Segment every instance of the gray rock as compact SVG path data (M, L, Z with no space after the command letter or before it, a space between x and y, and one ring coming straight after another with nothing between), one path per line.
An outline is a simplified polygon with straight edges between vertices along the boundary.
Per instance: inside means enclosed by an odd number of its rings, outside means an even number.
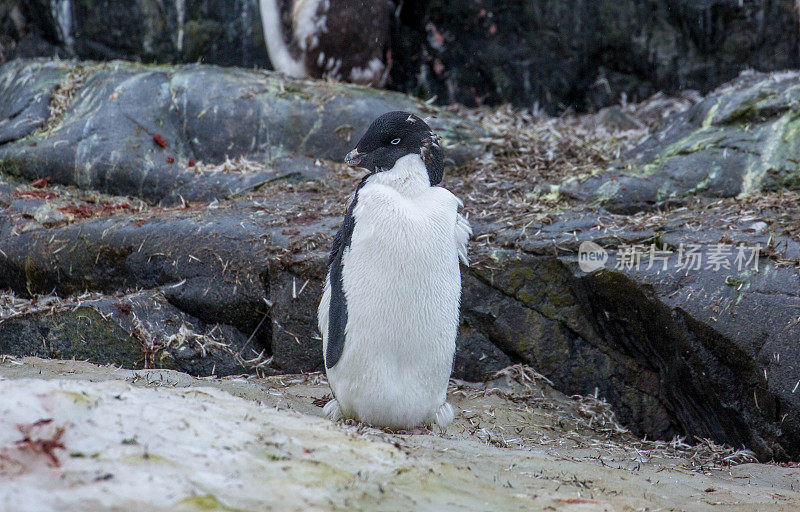
M796 458L800 445L800 399L797 394L800 290L796 269L786 266L800 257L796 240L754 230L743 212L753 212L753 204L735 202L715 208L679 209L648 228L621 216L613 217L599 210L567 213L546 226L528 226L529 231L541 231L536 240L515 241L519 233L509 233L497 242L518 247L514 250L495 250L477 259L487 261L471 270L479 280L468 282L464 302L464 318L510 356L534 366L565 393L590 394L595 392L612 402L618 416L639 435L667 439L675 435L693 435L753 449L762 460ZM588 274L577 268L578 244L591 239L606 248L609 258L603 270ZM695 246L702 259L700 268L680 268L678 250L680 244ZM671 247L666 260L649 260L650 243ZM711 262L720 242L730 251L718 268ZM641 245L639 260L623 256L635 243ZM744 260L737 263L737 245L742 244ZM760 212L767 217L778 217L781 210ZM760 243L758 263L750 259ZM778 255L769 247L781 247Z
M389 110L408 110L423 116L436 115L431 124L451 147L448 154L458 163L479 154L482 130L476 125L402 95L335 83L294 81L275 74L199 65L149 67L121 62L78 68L84 76L84 84L73 94L60 119L48 119L49 130L31 135L32 128L41 126L49 92L53 91L54 81L72 67L43 61L22 61L0 67L0 95L3 99L5 119L0 118L0 137L5 132L5 143L0 148L0 170L30 179L49 176L54 183L69 184L118 195L130 195L165 204L230 197L275 180L293 176L310 158L340 161L376 116ZM190 160L217 163L235 157L245 157L266 164L263 173L204 173L191 166ZM298 155L300 160L294 170L287 171L286 159L279 160L277 169L271 164L276 158Z
M798 131L797 105L800 98L800 72L784 72L771 75L747 72L732 82L718 89L688 110L672 117L664 128L653 134L625 156L624 166L603 172L582 181L574 180L565 184L560 190L569 196L588 201L595 201L612 211L628 213L684 203L695 196L717 197L754 196L766 191L800 190L800 151L796 142Z
M497 372L513 364L511 358L502 351L485 336L475 329L465 325L460 331L457 340L452 377L458 379L474 382L489 380Z
M800 257L796 194L712 201L702 195L727 195L732 183L768 183L768 162L791 162L792 87L783 78L772 81L761 75L748 76L697 105L631 154L633 166L665 163L651 174L694 198L691 205L655 215L613 215L598 205L557 204L545 214L526 217L524 231L513 218L477 220L471 267L463 269L462 325L455 362L455 376L482 381L509 363L529 363L565 393L600 396L612 403L618 417L638 435L668 440L677 435L706 437L754 450L762 460L800 457L800 395L797 390L800 289L795 268ZM163 294L142 306L140 319L151 313L154 327L174 317L169 336L184 322L200 335L224 335L228 345L263 353L261 370L275 372L319 370L322 362L315 312L325 274L326 254L349 195L359 178L330 163L353 143L359 129L354 120L371 121L373 109L390 105L426 108L411 99L365 89L310 82L283 82L273 75L198 66L178 68L116 64L89 70L84 85L55 127L0 146L3 172L33 179L46 166L54 182L82 184L89 192L63 186L38 188L9 178L0 182L0 287L28 297L53 292L68 299L87 290L125 295L134 289ZM666 260L669 270L639 264L621 265L626 246L697 244L706 259L718 243L761 245L759 270L701 268L687 274L678 269L676 252ZM748 123L759 137L746 143L772 151L743 157L701 191L694 183L703 171L681 168L692 156L685 145L703 135L744 137ZM0 323L5 352L47 355L38 347L48 346L62 357L114 358L129 366L142 365L129 342L105 353L79 351L71 341L52 340L43 334L54 322L32 317L24 323ZM270 151L284 158L275 169L255 167L203 177L201 171L156 165L154 156L170 150L179 158L261 157ZM166 202L171 196L215 198L211 204L188 203L176 208L136 206L133 199L106 196L110 212L90 208L95 189L123 191ZM215 359L173 350L168 362L191 372L239 371L236 349ZM93 328L82 331L97 346L130 336L133 327L120 321L110 324L88 311ZM449 114L439 119L447 136L469 152L478 148L479 129ZM586 275L576 264L583 241L593 241L609 253L606 269ZM633 211L649 202L645 187L610 196ZM226 193L208 192L211 178L250 190L241 197L225 200ZM50 207L67 216L61 225L38 213ZM713 164L723 147L694 152ZM257 83L265 89L239 96L225 95ZM124 134L124 140L106 139L92 126ZM759 100L747 100L749 91L776 89ZM166 149L153 144L155 129L169 141ZM798 190L786 179L771 182L780 190ZM191 78L202 79L209 96L196 91ZM74 332L83 328L80 319L64 316ZM459 187L462 174L451 173L448 185ZM45 95L53 86L45 80L35 87ZM736 105L755 104L739 117ZM583 183L623 172L617 168ZM304 133L285 119L295 119ZM669 146L684 149L663 154ZM645 179L630 172L626 179Z
M49 230L35 229L0 241L0 287L23 293L47 293L54 291L65 296L91 290L113 293L120 289L164 287L166 298L189 313L208 322L218 322L234 325L249 333L254 329L266 309L263 299L267 296L266 287L269 247L264 245L264 234L254 219L224 211L212 211L207 217L191 212L166 218L139 219L114 217L88 221Z
M35 65L27 64L23 61L14 61L2 67L0 74L0 138L0 144L24 138L43 126L49 116L49 105L52 93L61 79L67 74L67 66L61 63L43 61Z
M33 0L23 6L28 31L39 33L65 53L85 59L104 60L120 59L165 63L202 61L207 63L243 67L263 66L269 63L263 38L257 0L236 0L232 2L205 0L187 2L122 0L112 7L90 0L73 0L60 20L51 0ZM52 49L46 52L31 56L53 56Z

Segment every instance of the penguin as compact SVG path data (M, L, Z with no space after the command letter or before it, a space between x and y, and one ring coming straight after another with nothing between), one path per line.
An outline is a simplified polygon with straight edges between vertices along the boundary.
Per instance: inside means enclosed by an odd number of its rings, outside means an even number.
M330 420L352 419L374 426L398 430L434 425L444 428L453 420L454 410L445 398L452 369L459 318L461 283L459 260L467 265L467 242L472 233L468 220L458 211L464 205L454 194L439 185L443 176L443 153L439 138L424 120L412 113L396 111L379 116L344 160L347 165L366 169L368 173L359 183L332 244L326 279L318 312L318 326L322 336L325 368L333 398L322 411Z
M292 23L282 24L280 0L259 0L259 5L265 41L270 59L276 70L294 78L328 78L382 87L388 76L388 43L392 5L389 0L377 0L370 2L359 0L290 0L289 7ZM288 28L289 34L284 35L284 28Z

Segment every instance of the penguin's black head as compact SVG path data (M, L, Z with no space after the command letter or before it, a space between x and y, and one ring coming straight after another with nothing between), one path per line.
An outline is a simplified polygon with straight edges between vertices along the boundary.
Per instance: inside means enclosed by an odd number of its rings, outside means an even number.
M392 168L397 160L409 154L419 154L427 168L430 184L435 185L441 182L443 174L443 154L439 144L440 137L434 133L424 120L411 113L399 111L393 111L380 116L372 123L354 149L345 158L345 164L366 168L373 173L386 171Z

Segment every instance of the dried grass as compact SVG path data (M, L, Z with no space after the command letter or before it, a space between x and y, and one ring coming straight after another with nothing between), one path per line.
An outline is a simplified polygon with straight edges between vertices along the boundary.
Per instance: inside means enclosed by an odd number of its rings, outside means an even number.
M90 68L80 64L75 64L70 70L61 80L51 95L49 106L49 116L45 124L36 132L37 134L47 132L58 126L67 110L72 105L75 94L80 90L83 85L85 80L90 73Z
M542 425L523 425L510 436L491 421L499 411L485 411L481 416L475 411L464 411L472 428L467 430L471 435L489 444L507 448L530 449L536 446L562 446L574 448L598 448L604 453L625 453L635 461L646 462L655 459L673 459L686 468L698 471L708 471L726 468L733 465L758 461L753 452L719 445L708 439L694 438L695 444L688 443L684 437L677 436L670 441L654 441L637 438L619 423L610 405L596 394L565 397L551 388L548 380L529 366L515 365L494 374L494 379L483 385L471 385L458 381L451 381L449 392L476 401L485 396L498 395L515 405L517 412L527 418L541 417ZM559 428L552 425L564 425Z
M226 157L225 161L217 164L200 162L187 168L199 174L235 173L252 174L266 171L267 167L264 163L252 160L245 157L237 157L233 159Z
M207 333L198 333L185 323L181 324L177 332L167 336L155 330L152 325L143 323L134 313L132 314L134 327L131 335L141 343L144 364L144 368L156 368L155 355L159 354L163 355L165 349L189 346L198 352L202 359L213 353L222 353L227 354L243 367L252 370L262 369L271 364L272 358L265 356L265 351L257 352L251 348L252 356L248 359L244 354L245 347L241 350L237 350L220 335L214 335L219 326L215 325Z
M550 214L569 207L572 203L559 195L558 184L572 178L587 177L605 169L625 151L633 147L667 116L687 108L693 103L694 98L669 98L662 95L657 95L642 103L617 107L619 111L636 129L614 128L594 118L604 113L591 116L546 117L530 111L515 109L507 105L492 109L475 109L457 108L458 113L480 124L491 135L483 141L488 149L481 157L463 167L454 175L447 176L445 185L464 200L471 219L495 224L497 229L522 227L534 220L546 219Z
M97 300L106 296L98 292L88 292L67 298L59 297L55 295L39 295L29 299L20 297L8 291L5 291L0 294L0 324L11 319L31 314L53 314L62 311L75 310L85 305L86 302Z

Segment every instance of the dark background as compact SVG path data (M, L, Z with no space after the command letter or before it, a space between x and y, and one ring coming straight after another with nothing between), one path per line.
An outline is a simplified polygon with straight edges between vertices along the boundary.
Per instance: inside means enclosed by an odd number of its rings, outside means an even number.
M690 88L705 93L748 68L765 71L800 67L798 14L794 0L576 0L405 0L391 3L392 17L390 45L392 65L388 87L427 98L435 95L439 104L456 102L468 105L510 103L522 107L538 106L553 114L569 108L588 112L622 100L639 101L659 91L669 93ZM65 45L52 12L56 0L3 0L0 4L0 62L20 56L59 56L101 60L124 59L168 63L199 61L228 66L271 67L264 46L257 0L71 0L73 42ZM182 44L178 44L179 8L182 3L184 26Z

